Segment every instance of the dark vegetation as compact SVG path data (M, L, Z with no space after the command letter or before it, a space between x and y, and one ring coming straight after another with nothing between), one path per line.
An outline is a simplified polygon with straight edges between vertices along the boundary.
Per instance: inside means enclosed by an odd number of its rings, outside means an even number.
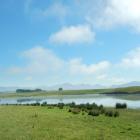
M18 89L17 88L16 93L20 93L31 92L40 92L44 90L40 89L33 89L35 90L27 89Z
M114 117L118 117L119 116L119 112L118 111L114 111L110 110L105 112L105 116Z
M126 109L127 108L127 104L125 103L120 104L122 103L116 103L116 109Z
M63 91L63 88L60 88L57 90L62 91Z

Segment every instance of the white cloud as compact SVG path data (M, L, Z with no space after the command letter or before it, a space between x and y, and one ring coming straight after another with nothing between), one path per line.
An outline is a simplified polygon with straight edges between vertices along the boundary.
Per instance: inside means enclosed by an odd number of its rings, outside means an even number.
M68 11L69 11L67 6L61 3L55 3L57 2L53 3L52 5L49 5L51 6L47 8L43 10L44 9L41 10L40 8L40 11L38 11L41 16L49 17L53 16L51 17L57 17L61 19L62 18L66 17L67 13L68 15Z
M59 31L51 35L49 39L51 41L49 42L58 43L65 43L70 44L75 43L79 43L88 42L86 43L93 41L94 41L95 37L95 33L91 30L90 26L86 25L77 25L79 26L74 26L64 27Z
M82 60L83 59L74 59L69 62L70 68L70 72L73 74L83 74L88 75L100 73L105 72L110 66L111 65L110 62L106 61L102 61L96 64L92 64L88 65L83 63Z
M20 67L16 66L9 69L10 74L11 73L18 74L24 74L24 76L28 77L29 74L31 76L29 77L37 76L41 75L44 76L48 76L46 75L52 76L52 77L57 75L58 76L62 77L68 75L74 76L73 78L76 76L74 75L81 76L88 76L92 75L101 74L105 72L111 66L110 62L106 61L102 61L95 64L94 63L90 64L85 64L82 60L82 59L77 58L69 60L64 60L55 55L55 53L48 49L40 46L38 46L31 49L27 50L22 53L22 57L23 57L25 61L25 65ZM30 79L32 78L28 78Z
M105 80L107 81L108 80L108 83L115 84L123 84L129 81L127 81L127 80L122 77L119 77L115 76L117 77L113 76L115 77L111 77L108 79Z
M129 26L137 30L138 31L140 31L140 0L106 0L106 3L103 9L104 10L101 10L100 18L98 18L98 20L97 24L101 25L109 28L113 26L122 25Z
M35 6L35 4L36 2L32 0L25 0L24 7L24 9L25 13L31 16L31 18L39 19L40 21L40 19L49 18L57 18L57 20L61 20L60 21L64 19L65 17L69 15L69 8L68 6L63 4L63 3L56 1L49 5L48 6L45 2L46 5L42 6L39 5Z
M140 32L140 0L85 0L87 1L82 0L78 1L73 1L70 6L66 3L64 4L60 2L56 2L56 1L48 6L46 4L46 7L44 8L38 6L34 7L33 2L32 0L26 0L25 7L26 10L31 16L36 18L36 17L40 18L45 17L52 17L60 19L60 21L58 20L59 23L63 19L65 19L65 23L67 23L65 17L69 17L71 20L75 19L81 21L86 20L87 23L92 24L95 26L96 25L100 27L105 27L109 28L119 26L128 26L137 31Z
M16 66L9 69L10 72L13 73L20 73L37 74L48 74L49 72L53 72L57 71L62 68L64 61L59 58L50 50L46 48L40 47L42 46L39 46L35 47L31 49L27 50L22 53L22 57L27 60L26 63L27 64L23 67L18 67Z
M127 56L123 58L119 64L112 64L108 61L103 60L96 63L85 64L83 59L81 58L75 58L68 60L61 59L61 58L57 56L54 52L47 48L45 48L41 46L37 46L23 52L22 56L24 60L24 66L22 63L22 66L17 66L10 68L8 72L16 74L17 74L19 78L21 75L22 80L25 81L34 81L32 80L33 78L35 82L37 77L38 78L39 78L41 83L43 79L47 83L51 82L51 84L61 82L61 83L66 82L85 82L89 83L93 82L95 84L100 83L108 85L109 84L119 84L124 83L128 81L134 80L134 77L138 78L134 71L133 70L131 75L130 70L125 69L126 67L129 68L134 68L134 70L138 70L139 67L140 69L140 48L136 48L136 49L130 52L129 52ZM120 65L121 62L121 67Z
M121 84L128 82L128 79L123 77L124 76L121 76L117 74L116 73L115 75L116 71L113 71L112 67L110 67L111 69L112 70L107 72L96 76L97 81L102 83L102 82L106 85Z
M59 70L62 66L63 64L63 60L62 60L55 55L52 51L46 48L44 48L40 46L38 46L24 52L23 51L23 55L28 61L28 65L26 67L26 71L27 71L31 73L47 73L51 71L55 71Z
M123 67L129 67L127 68L131 67L134 68L139 67L140 69L140 47L139 47L135 49L131 51L130 51L126 57L122 59L121 64Z

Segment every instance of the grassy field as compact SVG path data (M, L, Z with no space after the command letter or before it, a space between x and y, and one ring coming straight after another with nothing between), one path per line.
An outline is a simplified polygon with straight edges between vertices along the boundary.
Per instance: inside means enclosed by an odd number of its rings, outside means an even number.
M64 90L60 92L58 91L49 91L35 92L31 92L21 93L23 92L19 93L2 93L0 94L0 98L5 98L9 97L7 98L18 97L23 97L38 96L44 96L57 95L61 94L66 95L73 95L88 94L95 94L99 93L108 92L112 91L112 89L96 89L92 90Z
M48 109L47 107L35 106L0 106L0 140L140 140L140 110L120 110L120 116L116 118L112 117L108 117L101 115L97 117L93 117L86 114L82 115L83 114L73 114L68 112L68 108L60 109L56 108L52 109Z
M119 92L127 92L129 93L140 92L140 87L128 87L124 88L115 88L105 89L101 89L85 90L64 90L60 92L58 91L49 91L35 92L19 93L0 93L0 98L5 98L20 97L27 97L36 96L34 97L39 96L44 96L57 95L61 94L66 95L74 95L89 94L100 94L104 93Z

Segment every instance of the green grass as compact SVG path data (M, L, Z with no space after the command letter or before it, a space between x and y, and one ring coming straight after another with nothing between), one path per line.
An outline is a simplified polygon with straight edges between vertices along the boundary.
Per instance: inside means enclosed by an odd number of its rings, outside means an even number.
M55 109L49 109L46 107L34 106L36 107L30 106L0 106L0 140L139 140L140 132L140 110L120 110L120 116L116 118L112 117L107 117L103 115L96 117L88 116L86 113L85 115L79 114L75 115L71 113L69 113L67 108L63 109L53 108Z
M0 94L0 98L5 98L20 97L31 97L36 96L34 97L41 96L46 96L55 95L53 96L61 94L66 95L74 95L89 94L99 94L104 93L119 92L127 92L129 93L140 92L140 86L137 87L133 87L119 88L115 88L103 89L99 89L83 90L65 90L60 92L58 91L49 91L35 92L19 93L2 93Z
M135 86L131 87L119 88L114 89L114 91L129 92L127 93L136 92L140 92L140 86Z
M61 94L66 95L74 95L89 94L96 94L105 92L109 92L113 90L111 89L95 89L93 90L64 90L60 92L58 91L50 91L34 92L18 93L2 93L0 94L0 98L5 98L9 97L7 98L18 97L24 97L39 96L44 96L57 95Z

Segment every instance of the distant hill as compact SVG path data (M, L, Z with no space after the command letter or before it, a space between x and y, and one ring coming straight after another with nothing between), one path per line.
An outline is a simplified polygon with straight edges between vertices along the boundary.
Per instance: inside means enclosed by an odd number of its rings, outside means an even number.
M63 89L68 90L75 90L88 89L99 89L106 88L104 86L96 84L97 85L83 84L76 84L76 85L68 83L63 83L65 84L59 84L45 88L48 90L58 90L58 88L62 87Z
M14 92L18 89L29 89L27 88L32 89L34 88L31 87L0 87L0 92Z
M140 82L138 81L133 81L128 83L117 85L112 85L111 88L116 88L127 87L140 86Z
M139 92L140 94L140 86L132 86L128 87L124 87L113 89L113 91L118 92L125 92L132 93Z
M58 90L59 88L63 88L65 90L81 90L96 89L105 89L109 88L114 89L119 88L132 87L136 87L140 86L140 82L138 81L134 81L127 83L118 85L114 85L106 87L106 86L98 84L94 85L90 84L73 84L69 83L59 84L51 86L33 87L35 88L31 87L0 87L0 92L14 92L18 89L33 89L40 88L44 90Z
M10 92L17 91L15 90L19 87L0 87L0 92Z

